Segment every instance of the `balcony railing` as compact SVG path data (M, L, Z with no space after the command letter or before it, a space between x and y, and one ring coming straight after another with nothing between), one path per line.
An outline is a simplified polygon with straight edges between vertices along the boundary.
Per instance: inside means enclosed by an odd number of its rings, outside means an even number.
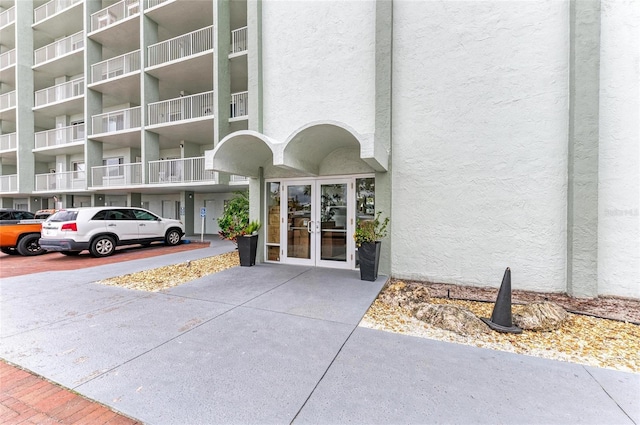
M159 5L168 1L169 0L146 0L146 5L145 10Z
M4 175L0 176L0 193L17 192L17 173L12 175Z
M35 133L35 149L45 148L63 145L71 143L83 141L85 136L85 124L77 124L79 125L74 125Z
M244 176L236 175L231 175L230 178L230 182L233 183L239 184L248 182L248 177Z
M244 117L248 116L248 92L246 91L232 94L231 97L230 118L235 118Z
M92 187L118 187L142 184L142 163L133 163L129 164L111 165L104 166L92 167Z
M13 66L16 64L16 51L17 50L13 49L1 54L0 55L0 70Z
M17 92L13 91L0 95L0 111L3 110L13 108L16 106L16 93Z
M42 63L65 55L80 50L84 47L84 35L83 31L81 31L72 35L59 40L36 50L34 54L34 62L36 66Z
M85 189L86 185L86 175L84 171L69 171L67 172L62 172L42 174L36 174L35 187L35 191L52 191Z
M214 103L213 91L182 97L160 102L152 103L148 105L148 125L152 125L179 121L209 116L213 116L213 101Z
M17 135L14 131L14 133L12 133L0 135L0 151L13 150L17 149Z
M46 19L49 17L70 7L77 3L81 2L83 0L52 0L45 4L36 8L34 11L34 23L38 24L37 23Z
M15 6L1 12L0 13L0 28L1 28L15 22Z
M211 26L186 34L149 46L148 47L148 66L153 66L205 52L213 49L213 26Z
M84 77L40 90L35 93L35 106L38 107L84 95Z
M91 15L91 31L95 31L114 24L129 17L139 13L140 10L139 5L139 0L124 0L99 11Z
M205 166L204 157L196 157L194 158L188 158L154 161L149 161L149 184L170 184L204 182L215 182L216 178L216 171L205 170Z
M94 64L91 68L91 82L94 83L106 80L140 70L140 49L105 61Z
M141 127L141 107L135 107L133 108L125 109L97 115L92 117L92 125L93 135L97 134L114 132L139 128Z
M232 31L231 36L231 54L236 53L243 52L247 50L247 27L243 27Z

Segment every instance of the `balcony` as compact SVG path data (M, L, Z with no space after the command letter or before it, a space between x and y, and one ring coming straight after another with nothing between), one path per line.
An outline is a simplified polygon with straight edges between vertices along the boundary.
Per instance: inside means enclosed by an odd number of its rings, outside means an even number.
M205 28L186 34L149 46L148 47L148 63L149 67L158 66L170 62L213 51L213 25Z
M248 177L244 176L234 175L230 175L230 182L228 182L232 185L241 185L248 184Z
M243 120L248 118L248 91L231 94L230 117L229 121L236 121Z
M132 130L139 130L141 126L141 107L135 107L133 108L125 109L96 115L92 117L92 126L93 132L91 136L106 133L111 133Z
M81 31L59 40L36 50L35 49L34 64L34 68L46 62L51 61L69 54L72 53L81 51L84 47L84 33ZM79 69L82 69L82 63L83 57L80 55L78 62ZM59 72L56 70L52 70L52 72Z
M11 175L0 175L0 193L9 193L18 191L17 184L17 174Z
M44 89L40 90L35 93L35 106L36 108L63 101L84 95L84 81L83 77L78 79L60 84Z
M0 15L0 28L4 28L4 27L9 25L15 23L15 6L1 12Z
M37 24L44 20L48 19L54 15L72 7L74 5L83 1L81 0L52 0L45 4L36 8L34 11L34 24Z
M35 133L35 149L44 149L64 146L65 145L84 142L85 132L85 124L80 124Z
M91 83L97 83L103 81L109 80L129 74L140 70L140 49L132 52L97 63L91 66Z
M15 48L4 53L0 54L0 71L10 67L15 66L16 62L16 53Z
M91 31L97 31L108 27L135 15L139 14L140 10L139 5L139 0L124 0L99 11L91 15Z
M231 43L230 56L240 54L247 53L247 27L243 27L232 31L231 36Z
M104 166L92 167L92 189L101 188L125 188L131 186L142 184L142 163L130 163L132 164L109 165Z
M161 5L161 4L166 2L170 0L146 0L145 5L145 10L150 9L157 6Z
M16 91L12 91L7 93L0 95L0 120L14 121L15 123L16 117Z
M71 171L67 172L62 172L42 174L35 174L35 192L58 191L70 191L85 190L86 186L86 175L84 171Z
M217 175L216 171L204 170L204 157L196 157L194 158L188 158L154 161L149 161L149 184L165 184L206 183L210 184L215 183Z
M185 96L161 102L151 103L148 106L148 125L151 126L206 117L213 118L213 101L214 103L213 91L193 95Z
M17 133L13 133L5 134L0 135L0 152L7 151L12 151L17 149Z

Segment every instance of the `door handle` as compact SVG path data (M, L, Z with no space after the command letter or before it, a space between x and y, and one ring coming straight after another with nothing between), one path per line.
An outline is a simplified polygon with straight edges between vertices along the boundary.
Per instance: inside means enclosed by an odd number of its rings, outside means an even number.
M138 225L140 226L144 226L146 225L142 223L140 224Z
M310 220L310 221L307 222L307 229L308 233L312 233L311 227L313 223L314 222Z
M116 227L116 224L108 224L108 227Z

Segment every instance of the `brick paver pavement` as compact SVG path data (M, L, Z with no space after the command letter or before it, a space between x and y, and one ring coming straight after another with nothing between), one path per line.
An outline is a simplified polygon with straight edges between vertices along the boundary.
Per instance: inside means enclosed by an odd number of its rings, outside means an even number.
M209 242L194 242L175 246L168 246L161 244L154 244L148 247L142 247L138 245L119 247L112 256L100 258L94 258L85 250L77 256L66 256L60 253L52 252L37 256L25 257L18 255L9 255L0 253L0 277L4 278L48 271L71 270L145 258L159 255L163 255L201 248L209 246Z
M127 425L140 424L140 422L122 415L98 403L83 397L71 391L3 361L0 361L0 424L92 424Z

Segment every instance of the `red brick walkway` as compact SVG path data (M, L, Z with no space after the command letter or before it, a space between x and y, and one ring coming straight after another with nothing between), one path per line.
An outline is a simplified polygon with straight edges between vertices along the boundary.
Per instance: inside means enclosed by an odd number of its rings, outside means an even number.
M18 255L7 255L0 252L0 277L4 278L47 271L72 270L90 267L163 255L201 248L209 246L209 242L194 242L175 246L168 246L161 244L155 244L148 247L142 247L138 245L121 247L111 256L102 258L94 258L86 250L77 256L66 256L60 253L52 252L33 257L25 257Z
M119 414L100 404L89 400L71 391L21 369L0 361L0 424L110 424L108 425L119 424L125 425L140 424L139 422Z

